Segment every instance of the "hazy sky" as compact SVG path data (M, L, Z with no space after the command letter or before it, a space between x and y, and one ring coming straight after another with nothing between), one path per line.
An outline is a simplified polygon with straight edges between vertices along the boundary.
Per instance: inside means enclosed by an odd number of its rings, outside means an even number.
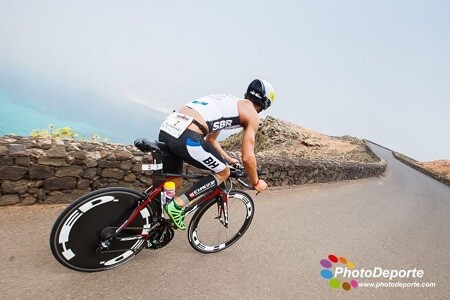
M252 1L36 1L0 0L0 76L17 89L31 89L44 95L54 93L68 94L89 91L114 101L133 101L147 104L159 111L167 111L197 97L212 93L229 93L242 96L249 82L256 77L269 80L275 87L278 99L266 113L330 135L349 135L370 139L419 160L450 159L450 1L380 1Z

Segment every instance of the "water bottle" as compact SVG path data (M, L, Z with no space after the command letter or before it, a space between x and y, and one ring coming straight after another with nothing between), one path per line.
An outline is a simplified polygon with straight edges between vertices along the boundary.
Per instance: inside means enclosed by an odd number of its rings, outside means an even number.
M171 200L175 197L175 183L172 181L168 181L164 183L164 201L163 199L164 204L170 201Z

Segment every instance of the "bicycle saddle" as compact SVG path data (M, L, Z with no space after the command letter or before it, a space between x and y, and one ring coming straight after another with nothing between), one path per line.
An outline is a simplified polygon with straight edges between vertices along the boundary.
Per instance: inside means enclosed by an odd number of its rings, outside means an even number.
M134 141L134 145L140 150L143 152L157 152L159 153L168 152L168 149L164 142L156 141L152 141L148 139L142 138Z

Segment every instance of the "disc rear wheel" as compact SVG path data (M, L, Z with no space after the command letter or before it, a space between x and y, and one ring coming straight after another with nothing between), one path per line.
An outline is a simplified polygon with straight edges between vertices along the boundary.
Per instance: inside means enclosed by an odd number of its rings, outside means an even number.
M90 193L78 199L63 211L53 226L50 237L50 247L55 258L63 265L71 269L88 272L100 271L112 268L124 263L132 258L143 248L144 238L139 238L139 234L148 234L154 210L149 206L144 208L127 228L120 234L138 237L128 240L121 240L113 238L106 239L114 234L116 229L124 223L131 215L138 205L139 200L143 199L143 194L124 188L107 188Z

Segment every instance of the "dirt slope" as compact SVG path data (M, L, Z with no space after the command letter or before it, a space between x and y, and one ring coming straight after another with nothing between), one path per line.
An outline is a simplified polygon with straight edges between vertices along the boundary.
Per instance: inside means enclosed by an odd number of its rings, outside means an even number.
M269 116L261 121L257 135L255 148L257 153L261 153L285 155L301 157L312 159L318 159L338 161L361 162L371 162L375 161L371 154L367 152L366 146L362 140L349 136L337 137L331 136L308 129L304 127ZM222 142L223 148L230 151L241 151L242 131L229 137Z

